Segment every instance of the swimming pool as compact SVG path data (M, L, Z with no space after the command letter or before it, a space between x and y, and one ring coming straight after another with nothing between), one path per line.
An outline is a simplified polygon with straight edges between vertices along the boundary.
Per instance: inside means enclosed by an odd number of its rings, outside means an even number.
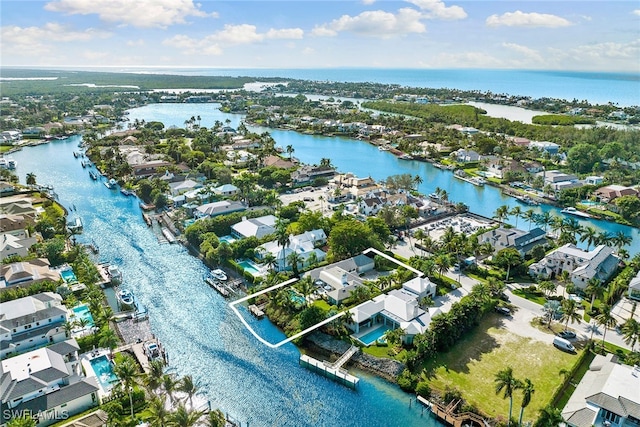
M60 273L61 278L67 283L75 283L78 281L72 269L68 268L67 269L61 270Z
M368 346L374 343L386 333L390 328L384 325L358 338L358 340Z
M229 244L230 244L236 241L236 239L230 235L227 235L219 237L219 241L221 242L225 242Z
M85 328L90 328L94 326L94 321L88 306L86 304L82 304L77 306L72 309L73 313L71 316L70 321L78 321L83 318L87 323Z
M238 262L238 265L242 267L245 271L249 272L251 275L255 276L260 274L260 267L256 265L256 264L249 260L243 260Z
M118 377L114 374L112 363L108 360L106 355L101 355L89 361L99 383L105 391L110 389L114 383L118 381Z
M290 298L293 302L297 304L304 305L306 304L306 300L305 298L294 291L292 290L290 290Z

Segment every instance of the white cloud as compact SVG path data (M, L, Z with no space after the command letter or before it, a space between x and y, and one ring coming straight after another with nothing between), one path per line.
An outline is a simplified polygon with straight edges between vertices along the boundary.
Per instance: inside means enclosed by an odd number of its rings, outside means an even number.
M200 4L194 4L192 0L138 0L134 1L126 0L57 0L46 4L45 9L50 11L63 13L71 15L86 15L97 14L103 21L116 24L121 24L144 28L158 27L165 28L174 24L186 24L186 18L190 16L198 17L217 16L217 14L208 14L200 9Z
M624 59L638 58L640 55L640 39L637 39L628 43L605 42L586 45L582 45L571 50L574 57L591 60Z
M507 12L500 16L496 14L489 16L486 20L486 25L492 27L504 26L513 27L545 27L550 28L565 27L573 24L569 21L556 15L536 13L526 13L519 10L515 12Z
M458 53L442 53L436 56L433 61L427 65L432 67L435 63L437 68L501 68L505 65L503 61L491 55L480 52L462 52Z
M362 0L362 3L366 5L370 5L375 3L376 0Z
M127 46L136 47L144 46L145 45L145 41L143 39L139 39L137 40L130 40L126 42Z
M49 49L49 44L53 42L60 42L64 43L89 41L98 38L107 38L111 36L111 33L90 28L82 31L75 31L72 29L56 23L48 23L41 27L28 27L8 26L4 27L0 30L1 38L0 36L2 50L7 51L23 51L27 50L33 53L41 53Z
M434 19L453 20L457 20L466 18L467 14L461 6L446 6L442 0L406 0L409 2L417 6L421 9L428 12L426 17Z
M636 9L632 11L632 14L637 15L635 16L640 16L640 9Z
M264 33L259 33L254 25L244 24L239 25L225 25L223 29L202 39L195 39L185 35L177 35L163 41L163 45L172 46L181 49L188 54L200 53L210 55L218 55L222 54L223 50L221 46L237 45L258 43L268 39L302 39L304 34L303 30L298 28L278 29L270 29Z
M539 62L543 61L543 57L537 50L529 48L529 47L521 45L514 43L503 43L501 46L507 49L523 55L527 59L533 60L534 61Z
M425 25L420 20L425 17L419 12L410 8L401 8L396 14L380 10L374 11L367 11L355 16L344 15L337 19L325 24L315 27L311 33L317 36L334 36L341 32L346 31L365 36L385 38L412 33L422 33L426 31Z
M316 53L315 49L314 49L310 47L305 47L302 51L303 55L312 55Z

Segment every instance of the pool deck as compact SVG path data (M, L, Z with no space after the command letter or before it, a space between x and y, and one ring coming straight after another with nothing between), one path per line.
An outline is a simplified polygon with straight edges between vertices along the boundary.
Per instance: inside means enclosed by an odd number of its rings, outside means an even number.
M372 341L372 342L367 343L361 340L362 337L365 336L370 333L386 327L386 325L382 324L377 324L373 326L360 331L356 334L352 334L351 336L355 339L357 340L364 345L367 346L371 345L375 343L377 339Z

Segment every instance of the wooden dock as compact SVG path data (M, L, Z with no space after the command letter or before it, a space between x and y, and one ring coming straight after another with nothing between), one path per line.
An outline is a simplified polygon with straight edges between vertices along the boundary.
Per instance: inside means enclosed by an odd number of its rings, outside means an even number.
M228 289L219 282L216 281L211 278L207 277L205 280L208 285L214 289L224 297L227 298L231 295Z
M265 314L262 309L264 307L259 307L254 304L252 304L248 306L248 308L249 312L254 316L259 319L263 318Z
M455 411L461 400L454 401L445 407L445 406L435 402L430 402L422 397L418 396L418 401L430 408L432 413L441 421L453 427L484 427L488 426L485 420L477 414L471 412L455 413Z
M345 370L341 369L335 369L331 364L317 360L302 353L299 360L299 364L311 370L348 387L355 389L360 379L350 374Z
M334 362L331 366L333 369L340 370L344 364L346 364L351 358L354 355L359 352L359 348L356 346L352 345L339 359Z
M168 228L162 226L161 231L166 240L171 244L175 243L176 242L176 238L175 237Z

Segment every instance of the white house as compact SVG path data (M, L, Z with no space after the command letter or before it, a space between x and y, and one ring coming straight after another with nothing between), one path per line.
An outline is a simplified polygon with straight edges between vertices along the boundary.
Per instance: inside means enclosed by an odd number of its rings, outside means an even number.
M546 234L541 228L537 227L529 231L525 231L514 228L504 228L500 227L486 232L477 237L480 244L486 243L490 243L494 249L494 253L507 248L515 248L523 256L537 245L546 243Z
M365 302L350 310L354 321L348 325L354 331L354 335L361 336L361 333L367 333L379 328L395 329L400 328L405 332L403 339L404 343L411 343L415 335L426 331L433 317L442 312L436 308L430 308L426 311L420 308L418 299L415 293L404 288L393 290L387 294L378 295L373 299Z
M278 271L291 268L288 259L293 252L297 253L301 260L299 266L309 265L311 254L315 253L316 263L325 260L326 253L316 247L326 243L327 236L322 229L317 229L293 236L289 236L289 243L284 248L275 240L264 244L256 248L256 257L263 260L267 253L271 253L275 257L277 264L274 268Z
M67 320L67 309L62 303L62 297L58 294L50 292L46 292L22 298L0 304L0 358L4 359L9 355L21 353L29 350L65 340L66 336L64 325Z
M177 182L173 182L169 183L170 190L172 195L175 196L203 187L202 183L189 179L185 179L187 180Z
M453 157L459 162L465 163L472 162L476 162L481 159L481 155L473 150L459 149L459 150L452 152L451 155Z
M31 246L36 243L36 237L30 237L28 231L23 229L24 230L13 230L15 231L0 234L0 260L16 254L21 257L26 257Z
M640 422L640 369L615 362L613 353L606 356L596 355L587 371L573 393L562 411L562 415L568 427L608 426L612 427L637 426Z
M238 187L232 184L224 184L220 186L219 186L214 189L214 193L218 195L227 196L231 196L237 194L239 191Z
M44 258L38 258L31 260L0 265L0 288L17 285L26 286L32 283L37 282L50 281L55 282L60 280L60 274L55 270L51 269L48 259Z
M246 209L246 208L242 203L234 201L228 201L224 200L226 201L221 201L209 203L199 206L195 209L194 214L195 218L213 217L219 215L228 214L234 212L242 211Z
M257 218L246 219L246 217L240 222L231 226L231 233L234 237L239 238L254 237L261 238L267 235L275 233L275 225L277 218L273 215L267 215Z
M3 360L0 364L0 392L1 400L0 425L4 425L16 414L29 414L34 417L38 426L47 426L68 418L99 404L98 387L95 378L82 377L82 370L78 353L79 347L74 338L53 345Z
M550 278L554 276L558 276L564 271L569 272L572 283L577 287L584 290L590 279L595 278L603 282L609 279L616 269L619 262L619 258L613 254L613 249L603 245L598 246L590 251L586 251L568 243L546 255L542 260L530 265L529 270L529 274L535 277Z
M640 301L640 272L638 272L638 273L630 282L628 288L628 298Z

